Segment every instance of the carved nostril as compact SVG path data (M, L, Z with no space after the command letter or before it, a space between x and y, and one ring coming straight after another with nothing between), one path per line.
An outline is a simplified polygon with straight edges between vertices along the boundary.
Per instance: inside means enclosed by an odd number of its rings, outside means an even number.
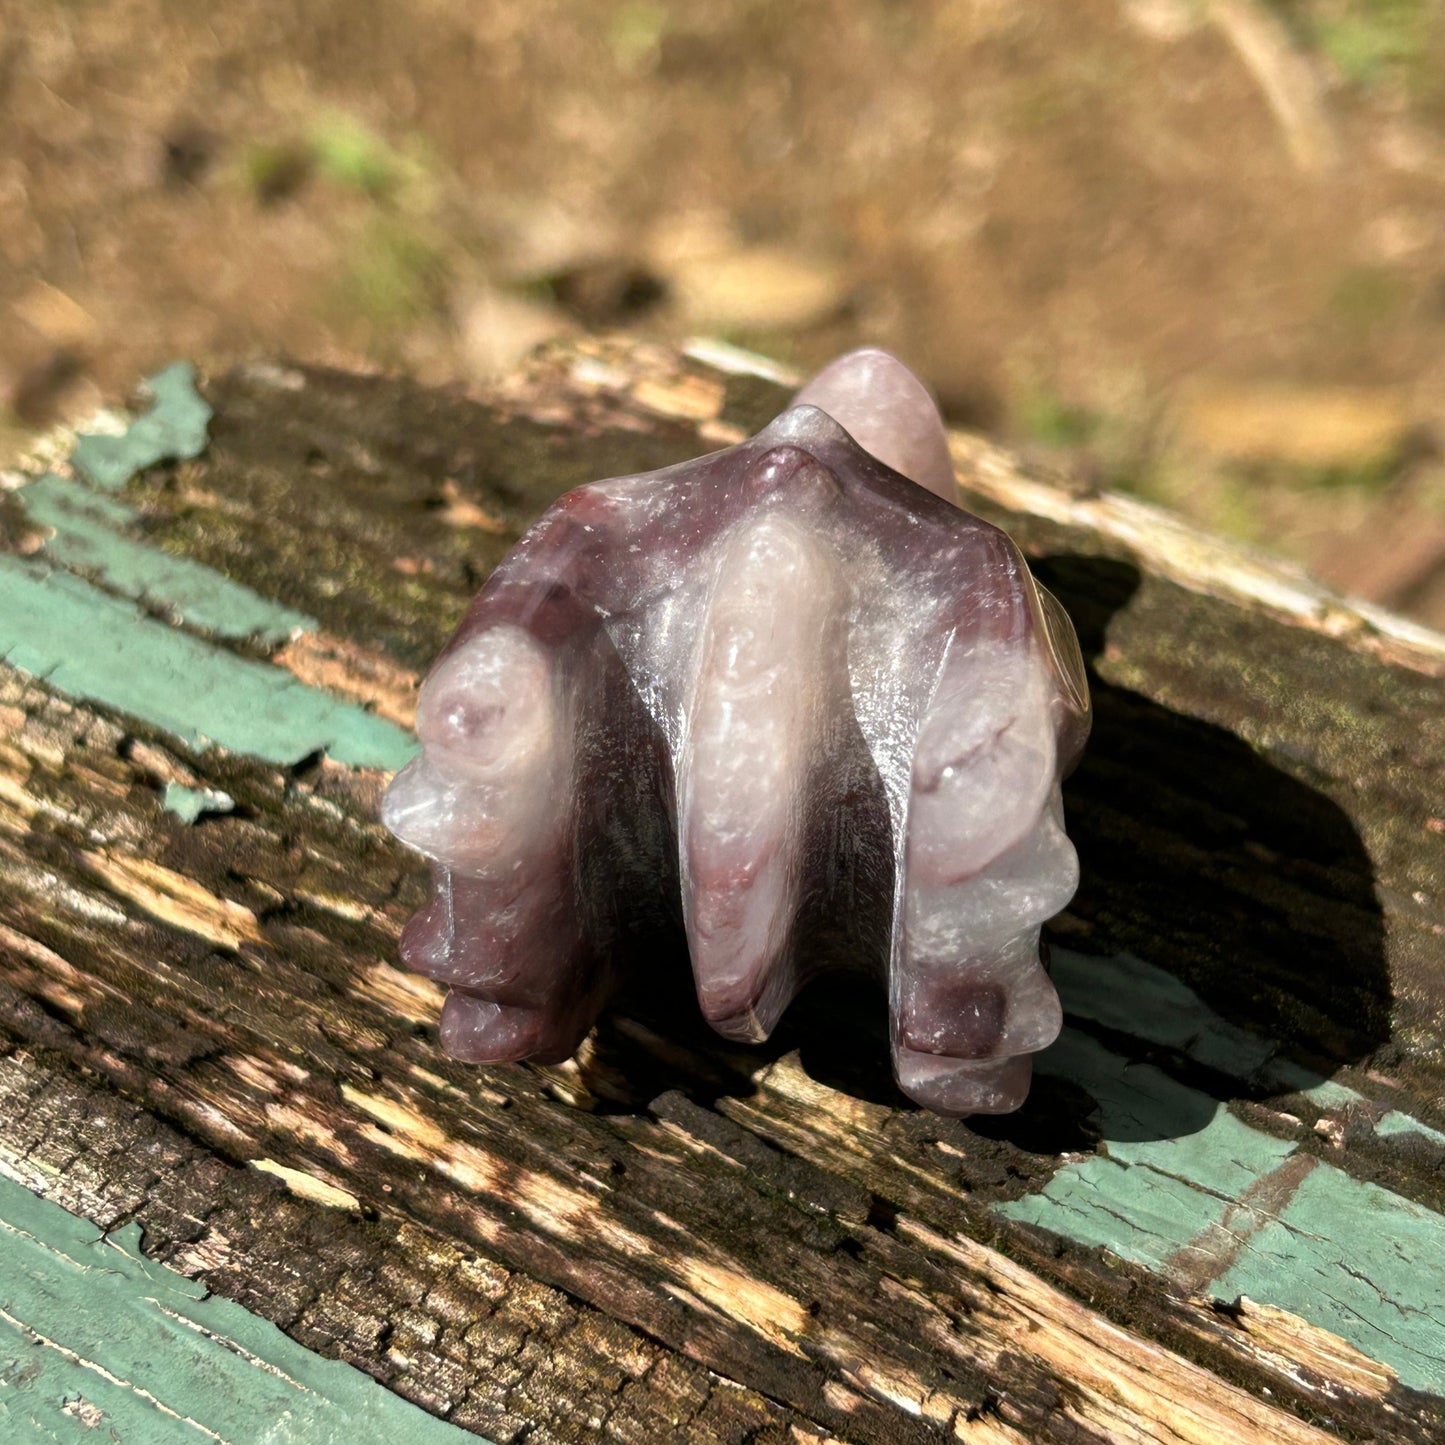
M810 453L799 447L784 444L769 448L750 466L743 479L744 490L750 502L772 497L786 500L804 512L820 507L829 507L841 497L842 489L836 476Z
M930 987L927 1008L916 1007L917 995L905 1007L901 1021L903 1042L912 1050L964 1059L982 1059L997 1056L1004 1036L1008 1012L1007 991L1000 984L959 981Z

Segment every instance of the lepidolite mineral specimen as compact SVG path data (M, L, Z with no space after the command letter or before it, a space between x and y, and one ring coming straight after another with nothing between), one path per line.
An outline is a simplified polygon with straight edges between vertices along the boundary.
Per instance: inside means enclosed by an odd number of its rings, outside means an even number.
M465 1061L562 1060L574 1051L608 998L670 921L684 926L702 1013L726 1037L765 1039L804 980L831 967L875 968L888 981L894 1070L901 1088L921 1105L946 1114L1011 1111L1027 1094L1033 1054L1057 1035L1061 1006L1039 958L1039 927L1073 896L1078 862L1064 831L1059 786L1089 731L1087 688L1073 628L1004 533L958 508L943 426L924 386L893 357L868 349L833 362L763 432L735 447L657 472L594 483L562 496L492 575L423 686L417 718L423 754L394 780L384 808L388 827L433 860L434 898L403 935L405 961L451 987L440 1024L443 1047Z

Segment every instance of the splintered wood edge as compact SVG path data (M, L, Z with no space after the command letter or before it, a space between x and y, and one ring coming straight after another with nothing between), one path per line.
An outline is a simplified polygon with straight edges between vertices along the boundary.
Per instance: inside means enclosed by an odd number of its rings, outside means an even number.
M219 1153L250 1164L249 1172L331 1216L330 1234L348 1228L351 1213L376 1208L388 1225L421 1217L398 1191L393 1208L367 1184L375 1165L352 1157L358 1144L369 1145L460 1187L460 1200L507 1199L503 1215L469 1207L473 1230L462 1249L490 1257L522 1216L568 1236L582 1259L593 1239L623 1224L574 1181L554 1177L447 1129L423 1096L339 1083L339 1105L320 1113L288 1087L285 1061L248 1053L226 1059L242 1092L187 1100L168 1083L161 1092L194 1139L231 1140ZM1245 1439L1303 1441L1329 1438L1272 1403L1164 1343L1120 1326L1034 1271L939 1221L916 1216L905 1202L899 1208L894 1237L980 1281L970 1315L980 1369L1001 1382L1013 1373L1010 1358L1031 1360L1051 1373L1066 1393L1055 1409L1059 1426L1101 1432L1109 1437L1207 1442L1235 1434ZM804 1305L741 1260L702 1253L673 1256L670 1287L698 1314L805 1365L825 1345ZM978 1416L959 1406L956 1386L886 1352L849 1358L822 1384L825 1400L842 1415L880 1402L897 1411L899 1420L951 1421L954 1434L964 1440L1025 1440L1031 1405L1016 1401ZM256 926L182 875L154 863L84 850L77 865L141 915L204 939ZM0 1139L0 1156L9 1170L102 1222L113 1217L111 1167L103 1161L116 1144L102 1126L80 1151L67 1142L58 1173L38 1175L30 1153L7 1135ZM1258 1388L1291 1382L1325 1402L1340 1399L1301 1379L1299 1362L1287 1351L1283 1311L1274 1314L1268 1344L1241 1350L1241 1327L1202 1302L1189 1307L1195 1332L1204 1336L1215 1319L1229 1359L1258 1361ZM8 929L0 943L48 978L28 989L63 1016L86 1012L77 990L108 990L37 941ZM774 1093L791 1082L802 1104L832 1120L855 1146L889 1111L840 1097L834 1109L796 1066L784 1058L768 1075ZM396 1345L386 1353L353 1347L351 1358L423 1402L448 1406L412 1363L420 1347ZM268 1300L284 1282L271 1265L237 1258L233 1250L227 1261L245 1296ZM907 1266L882 1276L882 1288L912 1301L911 1312L953 1329L914 1289ZM1344 1394L1391 1410L1377 1383L1384 1377L1357 1366ZM1348 1359L1348 1347L1298 1322L1293 1332L1312 1341L1312 1359ZM141 1079L103 1047L76 1056L116 1079ZM202 1237L187 1248L200 1269L227 1250L225 1238ZM68 1071L36 1053L30 1066L61 1090ZM165 1170L146 1190L158 1200L187 1182ZM370 1312L387 1319L398 1306L377 1290L363 1301ZM244 1096L265 1110L244 1129L235 1104ZM16 795L39 806L17 755ZM86 737L96 733L81 707L68 708L73 725ZM486 1385L470 1397L473 1413L499 1409L506 1397L484 1406ZM794 1401L794 1441L815 1425ZM77 1133L89 1128L90 1108L70 1106ZM387 970L387 976L434 993L434 985ZM627 1253L648 1250L648 1240L627 1236ZM25 1051L16 1051L0 1074L25 1065ZM415 1310L398 1315L415 1334ZM741 1390L750 1383L744 1370L731 1375ZM236 1226L215 1221L222 1237Z
M1009 510L1091 532L1127 548L1146 569L1199 593L1253 604L1278 617L1373 652L1385 659L1435 676L1445 676L1445 635L1365 601L1336 594L1293 564L1208 533L1161 506L1115 490L1076 490L1025 473L1015 455L977 435L954 431L949 434L950 451L964 487ZM801 385L802 375L756 354L706 338L688 342L683 355L728 374L747 375L785 388Z
M953 438L973 490L1009 508L1084 528L1128 546L1144 565L1198 592L1236 597L1422 670L1435 671L1428 655L1445 658L1445 640L1393 618L1398 632L1373 634L1370 617L1271 566L1206 536L1147 504L1113 494L1083 497L1019 475L1003 453L974 438ZM1226 1412L1224 1420L1202 1409L1192 1392L1178 1420L1150 1412L1151 1392L1121 1396L1105 1359L1092 1358L1083 1374L1103 1391L1083 1416L1112 1434L1154 1417L1175 1439L1215 1439L1220 1429L1249 1438L1313 1439L1326 1437L1166 1349L1114 1325L1019 1266L1011 1266L1046 1294L1039 1308L1050 1319L1059 1313L1052 1294L1114 1335L1137 1344L1165 1376L1175 1363L1201 1376L1209 1402ZM181 874L93 851L83 855L89 871L120 897L155 920L226 947L252 936L255 915L195 890ZM1292 1375L1301 1364L1357 1395L1376 1397L1388 1391L1392 1376L1333 1336L1281 1310L1241 1301L1233 1317L1233 1331L1251 1336L1251 1349L1269 1371ZM411 679L372 667L339 640L322 639L316 648L304 645L280 661L300 677L314 671L316 681L346 692L345 677L356 677L355 693L377 703L387 698L399 720L404 714ZM717 386L645 377L632 382L630 403L648 414L696 424L699 437L725 445L728 425L706 414L724 395ZM251 1161L298 1197L334 1211L347 1209L355 1196L295 1165L305 1156L288 1152L289 1165L268 1158ZM964 1439L1019 1439L1018 1434L995 1416L956 1422ZM724 1305L735 1297L735 1282L712 1271L691 1281L701 1297ZM1419 633L1431 643L1419 660L1393 656L1379 645L1381 637L1409 640ZM771 1319L768 1302L746 1294L742 1318ZM778 385L787 380L777 368L726 367ZM677 363L660 354L640 360L636 376ZM23 817L32 800L17 779L9 801ZM1258 1421L1236 1411L1231 1390L1262 1413ZM897 1382L868 1380L869 1392L888 1399ZM1016 1340L1021 1351L1033 1349L1036 1320ZM1106 1341L1089 1335L1087 1350L1104 1349ZM717 352L693 358L718 367ZM1165 545L1154 535L1173 530Z
M1008 453L981 438L955 433L950 436L951 452L962 473L964 486L1004 508L1091 532L1126 547L1149 571L1196 592L1253 605L1274 616L1369 651L1387 660L1436 677L1445 676L1445 635L1362 600L1338 596L1294 566L1201 531L1172 512L1135 497L1112 491L1081 494L1026 476Z
M980 1332L984 1370L1011 1351L1036 1359L1071 1388L1055 1408L1078 1428L1110 1439L1169 1440L1184 1445L1212 1445L1223 1439L1310 1445L1336 1438L1147 1338L1133 1335L994 1249L900 1214L898 1235L982 1281L986 1289L972 1318ZM0 1172L45 1197L110 1229L118 1218L172 1211L188 1192L183 1176L195 1170L196 1162L151 1177L139 1199L133 1182L84 1171L76 1179L47 1160L47 1152L0 1135ZM1393 1377L1334 1337L1280 1310L1250 1307L1243 1322L1271 1371L1345 1369L1340 1376L1324 1375L1340 1390L1375 1398L1386 1394ZM931 1381L861 1358L854 1365L851 1388L892 1403L907 1416L951 1425L953 1437L968 1442L1026 1442L1031 1438L995 1412L967 1417ZM687 1281L707 1308L794 1349L808 1324L793 1301L753 1279L698 1259L688 1262ZM267 1265L249 1258L242 1224L230 1214L258 1208L239 1179L229 1201L171 1261L190 1275L224 1270L264 1299L269 1294ZM302 1211L320 1210L335 1220L322 1226L330 1235L346 1229L359 1204L355 1196L300 1169L267 1158L250 1161L253 1171L281 1182ZM66 1151L83 1142L99 1147L115 1142L85 1136L119 1129L124 1138L142 1126L86 1102L98 1086L60 1071L46 1089L47 1110L66 1102L72 1123ZM456 1173L457 1156L468 1148L394 1102L368 1101L372 1115L405 1132L416 1162ZM445 1244L430 1229L397 1221L372 1266L382 1276L416 1269ZM0 1092L26 1111L23 1093L46 1075L38 1060L21 1052L0 1063ZM402 1383L409 1378L408 1346L398 1339L385 1361L355 1360ZM405 1306L403 1329L413 1337L428 1312L422 1303ZM826 1438L794 1415L790 1438L798 1445ZM414 1380L406 1393L428 1404L425 1377ZM469 1391L478 1403L490 1393L483 1377ZM162 1148L195 1152L195 1143L176 1139ZM574 1220L579 1232L591 1227L585 1207ZM838 1382L838 1403L846 1407L850 1389Z
M1195 592L1254 605L1272 615L1434 677L1445 676L1445 634L1362 599L1338 594L1286 560L1206 532L1165 507L1113 489L1077 489L1027 473L1013 453L976 434L952 430L947 438L961 486L1003 508L1092 533L1127 549L1145 569ZM744 376L790 391L806 379L797 369L715 338L694 336L677 350L624 338L582 338L546 345L494 385L476 389L479 399L502 406L536 399L533 382L559 354L568 359L567 380L579 393L627 393L631 403L646 414L692 423L705 446L723 447L745 440L746 431L720 421L725 389L702 374L678 374L678 359L691 360L720 378ZM345 640L302 635L283 648L275 660L305 681L322 684L369 703L382 716L407 726L413 718L416 677ZM106 407L85 420L59 425L42 435L12 470L0 471L0 490L12 489L47 468L68 472L67 455L80 433L114 434L123 430L129 414ZM287 375L286 385L304 385L304 376L253 363L248 373ZM555 422L567 420L566 404L534 414Z

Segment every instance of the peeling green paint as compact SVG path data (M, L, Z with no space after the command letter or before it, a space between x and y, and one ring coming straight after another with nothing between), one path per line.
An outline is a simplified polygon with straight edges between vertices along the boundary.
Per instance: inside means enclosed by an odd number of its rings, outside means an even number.
M17 496L32 522L50 533L45 548L48 557L62 566L92 575L108 590L174 616L179 623L227 638L253 638L264 644L278 644L301 630L315 630L318 624L302 612L280 606L197 560L168 554L132 535L139 518L135 510L116 498L49 473L20 489ZM81 477L108 491L118 491L132 475L163 459L194 457L206 448L211 410L195 389L195 371L188 363L175 363L144 384L155 401L150 413L133 421L122 436L79 436L70 459Z
M1206 1277L1192 1282L1219 1300L1250 1299L1288 1310L1338 1335L1396 1372L1407 1386L1445 1395L1445 1217L1296 1151L1296 1146L1248 1128L1219 1107L1209 1125L1191 1138L1128 1146L1065 1167L1040 1194L998 1206L999 1214L1041 1227L1168 1275L1194 1260ZM1216 1186L1223 1175L1235 1175L1241 1187L1223 1192ZM1260 1169L1273 1152L1278 1156L1273 1169Z
M1300 1092L1323 1111L1339 1110L1364 1101L1365 1096L1355 1090L1331 1080L1302 1087ZM1301 1071L1307 1075L1309 1071Z
M1345 1338L1373 1358L1393 1367L1405 1384L1445 1395L1445 1218L1371 1183L1357 1181L1331 1165L1319 1165L1306 1175L1273 1218L1264 1219L1230 1269L1214 1282L1213 1293L1227 1300L1243 1295L1287 1309Z
M408 1403L353 1367L313 1355L271 1324L141 1253L141 1230L134 1223L109 1236L0 1175L0 1437L6 1440L115 1441L125 1445L199 1445L208 1440L245 1445L442 1445L479 1438Z
M1324 1112L1366 1102L1361 1093L1288 1059L1277 1057L1277 1043L1232 1024L1215 1013L1192 989L1164 970L1129 954L1106 957L1083 955L1057 945L1051 949L1051 974L1067 1015L1099 1024L1130 1037L1174 1049L1186 1057L1235 1079L1279 1094L1299 1093Z
M224 791L204 788L193 788L173 782L168 782L163 790L161 802L164 810L178 817L186 824L193 824L204 814L230 813L235 807L234 799Z
M145 389L154 400L150 412L132 422L123 436L79 435L70 460L93 484L116 491L134 474L162 460L194 458L206 448L212 410L196 390L194 368L188 363L176 362L145 381Z
M1040 1193L994 1207L1000 1214L1114 1253L1228 1301L1241 1295L1291 1311L1341 1337L1390 1368L1409 1386L1445 1395L1445 1217L1373 1184L1364 1183L1233 1116L1223 1103L1148 1064L1134 1064L1072 1027L1035 1061L1039 1072L1072 1080L1093 1095L1103 1142L1099 1153L1061 1168ZM1273 1046L1222 1021L1183 984L1137 958L1087 958L1059 948L1054 955L1054 973L1068 1012L1173 1048L1234 1076L1305 1094L1322 1109L1362 1102L1363 1095L1273 1056ZM1380 1132L1435 1134L1397 1110Z
M143 615L135 605L116 599L85 581L34 561L0 555L0 659L39 677L57 689L133 715L169 731L194 746L213 744L288 765L324 749L336 762L395 771L417 751L411 737L396 725L304 684L281 668L245 659Z
M1205 1006L1193 991L1166 971L1128 954L1106 958L1083 955L1057 946L1051 950L1051 973L1068 1013L1148 1041L1181 1050L1199 1062L1240 1079L1250 1079L1261 1073L1275 1053L1275 1044L1227 1022Z
M210 567L186 557L173 556L125 535L138 519L134 510L120 501L54 475L45 475L15 493L31 520L51 534L45 545L46 555L64 567L93 575L110 591L172 614L182 624L226 638L253 638L265 645L275 645L303 630L316 630L318 624L304 613L274 603Z
M1264 1081L1279 1093L1299 1093L1322 1111L1335 1111L1365 1102L1365 1096L1350 1087L1333 1080L1322 1080L1318 1074L1289 1060L1275 1060L1270 1067Z
M0 658L66 692L133 714L201 747L212 743L286 765L322 749L342 763L389 769L401 767L416 751L407 733L388 722L303 683L278 667L247 660L152 619L131 602L170 613L180 623L226 638L249 638L271 645L318 624L304 613L280 606L193 559L169 555L127 535L138 515L120 500L49 473L20 489L19 497L30 519L49 533L43 560L0 555ZM71 458L79 474L98 486L115 491L134 473L165 458L197 456L205 447L211 410L196 391L194 368L177 362L145 383L155 405L120 437L81 436ZM164 803L188 822L218 806L179 790ZM50 563L96 576L101 587L46 564Z
M1411 1135L1417 1135L1436 1145L1445 1147L1445 1133L1430 1127L1399 1111L1392 1110L1383 1115L1375 1125L1375 1133L1381 1137L1390 1138Z

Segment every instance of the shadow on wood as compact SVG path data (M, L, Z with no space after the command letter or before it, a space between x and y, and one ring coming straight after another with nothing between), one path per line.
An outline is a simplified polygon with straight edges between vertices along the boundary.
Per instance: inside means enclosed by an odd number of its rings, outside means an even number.
M1318 1081L1370 1055L1388 1038L1392 999L1372 864L1354 825L1337 805L1227 731L1101 679L1093 664L1106 645L1111 618L1127 608L1141 580L1132 563L1099 557L1055 555L1035 567L1076 619L1095 697L1095 726L1084 760L1064 794L1083 869L1080 890L1055 937L1071 943L1081 920L1091 927L1085 953L1107 947L1136 956L1178 979L1207 1009L1259 1040L1261 1060L1278 1052ZM804 991L768 1044L747 1049L718 1040L698 1019L685 946L677 935L648 947L644 977L615 1011L632 1024L604 1024L593 1065L606 1058L615 1108L643 1106L654 1094L680 1088L709 1107L736 1089L750 1094L756 1068L797 1048L809 1076L849 1096L893 1108L915 1109L892 1083L887 1054L887 1004L881 987L866 977L835 972L817 979ZM1149 1062L1191 1086L1171 1098L1176 1107L1112 1135L1133 1140L1187 1136L1207 1126L1220 1102L1282 1093L1276 1072L1240 1079L1154 1040L1147 1012L1158 1000L1141 991L1134 1022L1071 1019L1133 1062ZM1035 1153L1060 1154L1112 1137L1107 1112L1101 1125L1086 1085L1044 1073L1018 1115L972 1122L976 1131ZM625 1031L641 1023L649 1034L646 1048L628 1049ZM658 1064L670 1056L678 1065L674 1074Z
M1066 806L1084 870L1072 914L1098 923L1108 940L1174 973L1226 1020L1276 1040L1301 1063L1327 1074L1370 1055L1389 1037L1393 1000L1373 864L1353 821L1329 797L1271 762L1241 738L1200 718L1182 715L1098 677L1094 664L1107 645L1110 621L1127 607L1141 579L1133 564L1100 557L1054 556L1037 564L1038 575L1058 594L1077 624L1091 676L1096 721L1086 757L1066 788Z

